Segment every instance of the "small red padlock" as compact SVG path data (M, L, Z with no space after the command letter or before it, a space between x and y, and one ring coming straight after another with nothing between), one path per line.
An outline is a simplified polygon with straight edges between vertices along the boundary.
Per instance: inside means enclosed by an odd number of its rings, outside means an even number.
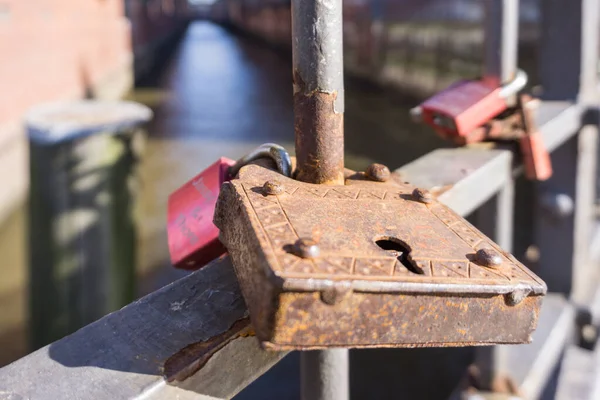
M526 177L531 180L544 181L550 178L553 173L551 158L549 153L544 145L542 136L537 128L534 116L534 112L537 107L538 101L522 94L519 98L519 107L521 111L524 128L524 134L519 140Z
M188 182L170 195L168 202L168 242L172 265L178 268L189 269L199 268L227 251L218 239L219 230L212 221L218 195L221 184L230 179L229 168L234 165L235 161L222 157Z
M522 89L527 82L527 75L519 69L514 80L507 84L499 87L486 80L462 81L454 84L429 99L411 111L413 115L434 128L436 132L444 138L453 139L466 136L475 129L490 121L508 108L507 99Z
M291 161L289 155L282 146L271 143L265 143L235 162L227 158L221 158L170 195L168 202L167 224L168 244L173 266L183 269L198 269L227 251L219 240L219 229L213 224L213 216L221 185L236 175L240 168L250 162L259 158L268 157L274 161L280 173L289 177L291 173Z

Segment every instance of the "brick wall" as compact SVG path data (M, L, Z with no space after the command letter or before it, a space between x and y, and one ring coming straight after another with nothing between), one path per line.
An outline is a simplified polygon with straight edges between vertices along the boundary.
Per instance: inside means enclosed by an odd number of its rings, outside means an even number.
M124 0L126 13L131 23L132 43L134 52L136 77L141 78L151 71L154 66L161 61L157 59L162 56L164 47L170 45L175 37L185 28L189 10L187 0Z
M129 22L125 16L123 0L0 0L0 179L3 183L3 189L0 193L0 223L24 199L28 185L28 151L26 137L22 128L22 120L26 111L37 104L51 101L72 99L91 95L102 98L118 98L131 87L132 75L131 35Z
M37 103L56 99L80 96L97 85L111 73L122 67L130 57L130 28L124 13L122 0L0 0L3 15L0 19L0 88L0 124L19 118L28 108Z

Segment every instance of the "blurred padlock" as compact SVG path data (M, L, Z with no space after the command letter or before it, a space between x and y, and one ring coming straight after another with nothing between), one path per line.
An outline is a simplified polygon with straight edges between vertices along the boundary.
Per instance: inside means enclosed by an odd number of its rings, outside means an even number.
M499 87L486 80L472 80L458 82L430 98L411 111L412 115L433 127L440 136L451 139L468 135L475 129L481 126L500 114L509 107L507 100L523 89L527 82L527 75L522 70L518 70L517 74L511 82Z
M271 143L266 143L253 150L236 162L230 159L222 157L188 182L171 194L168 201L168 219L167 223L168 243L172 263L176 268L187 269L198 269L227 251L219 240L219 230L213 223L213 216L221 185L235 176L241 167L256 159L267 157L274 161L280 173L286 176L291 176L291 163L289 155L282 146Z
M524 133L519 140L525 171L525 175L528 179L542 181L549 179L553 173L551 158L549 153L543 142L543 139L539 131L535 122L534 114L538 101L526 95L521 95L519 98L518 108L520 112Z
M226 251L218 238L219 230L212 222L215 207L221 184L230 179L229 168L234 165L235 161L222 157L170 195L168 203L168 242L172 265L178 268L189 269L199 268Z

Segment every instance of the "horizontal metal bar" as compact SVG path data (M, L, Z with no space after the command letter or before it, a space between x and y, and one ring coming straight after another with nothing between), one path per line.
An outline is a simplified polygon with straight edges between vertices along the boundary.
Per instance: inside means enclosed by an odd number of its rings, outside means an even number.
M251 332L246 317L247 311L229 258L223 258L107 316L88 326L5 367L0 370L0 394L10 393L29 399L72 399L87 398L101 400L178 398L183 399L230 398L280 360L286 354L261 350Z
M493 196L515 175L520 173L521 167L516 159L513 163L512 151L501 145L496 147L489 143L453 149L438 149L396 170L401 178L417 186L431 190L438 195L439 200L463 216L470 214ZM582 119L587 109L582 106L557 101L541 103L536 116L544 142L549 151L553 151L578 132L582 124Z
M403 179L417 186L428 189L438 195L438 199L459 214L464 216L469 214L484 203L502 188L512 175L512 152L481 147L472 147L470 148L444 149L436 150L397 170Z
M188 276L107 316L67 337L37 351L0 370L0 394L12 394L31 399L72 399L84 397L98 399L219 398L230 398L267 370L286 354L262 351L248 326L247 311L230 260L223 258ZM512 154L509 150L477 148L463 148L450 150L437 150L398 170L406 179L418 185L437 190L441 200L463 215L472 211L494 194L512 177ZM542 133L548 148L554 149L575 133L579 128L584 109L564 103L542 104L538 117L542 125ZM566 317L560 317L560 326L568 326ZM551 333L553 337L563 338L564 334ZM550 343L558 343L563 339L552 339ZM549 354L544 346L540 353Z

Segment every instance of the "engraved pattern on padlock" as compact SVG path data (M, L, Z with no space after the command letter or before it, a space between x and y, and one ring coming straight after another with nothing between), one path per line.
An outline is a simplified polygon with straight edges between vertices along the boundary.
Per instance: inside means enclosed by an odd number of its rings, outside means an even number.
M347 172L345 185L317 185L286 178L258 165L251 165L241 170L237 178L223 185L215 213L215 221L227 246L245 299L256 336L265 348L276 350L303 350L331 347L376 347L467 346L483 344L528 342L536 324L542 298L546 290L545 284L534 274L449 208L410 185L394 181L378 182L366 179L365 174ZM264 193L264 183L277 178L285 189L275 194Z
M415 121L422 121L433 127L440 136L449 138L469 135L474 130L497 116L508 108L507 99L517 93L524 88L527 82L527 76L524 71L518 70L513 80L500 87L494 86L486 80L470 80L458 82L443 90L411 110L411 115Z
M167 229L169 250L173 267L184 269L198 269L227 251L219 240L219 230L212 221L215 207L221 185L236 175L240 168L257 159L267 157L274 161L280 174L289 177L291 173L291 161L288 152L281 146L271 143L266 143L254 149L236 162L230 159L222 157L170 195L168 202L168 216Z

